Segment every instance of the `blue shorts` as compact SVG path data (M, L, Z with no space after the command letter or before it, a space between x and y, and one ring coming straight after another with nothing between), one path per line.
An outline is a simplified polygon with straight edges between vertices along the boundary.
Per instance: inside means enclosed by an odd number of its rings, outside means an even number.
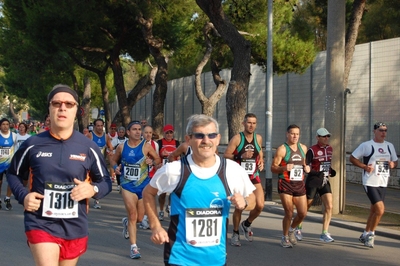
M121 185L122 188L132 193L135 193L138 197L139 200L143 198L142 193L143 190L150 181L150 179L148 176L140 185L136 186L134 182L132 182L126 183Z
M386 193L386 187L379 187L363 186L366 193L372 205L380 201L384 202L385 197Z

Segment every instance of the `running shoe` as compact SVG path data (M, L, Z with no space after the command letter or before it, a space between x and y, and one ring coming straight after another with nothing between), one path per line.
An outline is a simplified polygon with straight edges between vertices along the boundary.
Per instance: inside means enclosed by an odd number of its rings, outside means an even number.
M364 245L368 247L373 248L374 246L374 239L375 235L371 233L370 233L364 238L365 240Z
M139 227L142 229L150 229L150 226L147 218L145 218L140 222Z
M292 248L293 246L291 242L289 241L289 237L287 236L282 236L281 242L281 246L285 248Z
M7 210L11 210L12 208L12 206L10 202L10 199L6 199L6 197L4 200L6 208L5 206L6 211Z
M289 240L291 243L291 244L295 245L297 244L297 240L295 236L295 232L294 230L292 231L289 230L289 234L288 236Z
M327 242L325 243L334 242L334 240L330 235L329 233L324 233L320 235L320 241Z
M246 240L250 242L254 241L253 240L253 234L251 226L247 227L245 226L244 221L240 224L240 228L243 233Z
M125 239L129 239L128 223L128 221L127 217L124 217L122 220L123 229L122 232L123 236Z
M133 247L132 249L131 247L130 256L133 259L137 259L141 258L141 254L139 252L139 248L137 247Z
M101 209L101 206L98 200L95 200L94 203L93 208L96 209Z
M239 234L235 233L233 233L231 240L231 244L232 246L236 246L240 247L241 245L240 241L240 237Z
M119 184L116 189L119 193L121 187L120 186Z
M359 236L359 240L361 243L365 243L366 239L366 235L365 237L364 234L361 234L360 238Z
M301 229L297 228L296 228L294 232L295 232L295 236L297 241L301 241L303 238Z
M160 211L159 214L158 219L159 217L159 221L163 221L164 219L164 211Z

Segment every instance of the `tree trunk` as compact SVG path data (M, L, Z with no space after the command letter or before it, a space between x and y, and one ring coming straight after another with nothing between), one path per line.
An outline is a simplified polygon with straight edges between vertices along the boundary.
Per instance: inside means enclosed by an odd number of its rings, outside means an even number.
M141 14L137 19L142 26L142 32L146 43L149 47L150 52L153 57L154 58L158 68L155 80L155 85L156 85L153 97L153 102L152 123L153 129L156 134L162 135L162 128L164 124L164 108L165 100L167 92L168 71L167 58L163 55L162 51L163 47L163 42L161 39L154 36L152 30L153 24L153 20L150 18L146 20Z
M149 75L143 77L139 80L135 86L130 92L128 95L128 107L130 111L136 103L150 92L155 82L155 76L157 71L157 67L153 67ZM122 112L118 111L114 118L113 122L116 123L120 123L121 121L121 113Z
M229 140L242 129L242 120L246 112L247 95L250 76L251 43L247 41L240 34L235 27L224 14L222 7L221 0L196 0L196 2L201 9L205 12L221 36L230 48L233 54L234 59L231 74L231 78L226 96L227 116L229 131Z
M209 60L211 56L213 48L211 41L209 37L209 32L212 30L218 34L215 29L213 23L206 23L203 29L203 34L205 39L206 51L196 70L195 75L195 89L196 95L202 107L202 113L211 117L214 113L216 105L221 98L226 88L226 82L221 78L219 74L220 70L216 65L215 61L212 61L212 73L214 81L217 87L214 93L208 98L206 96L203 92L201 84L201 78L202 70Z
M86 129L89 124L90 114L91 89L91 84L90 79L89 77L85 77L84 80L84 88L83 95L81 103L81 108L83 108L83 111L84 113L82 117L82 123L79 128L80 131L82 132L85 127Z
M119 54L119 50L118 53L112 53L114 54L110 60L112 61L111 67L113 71L114 77L114 85L116 89L116 92L120 111L122 118L122 125L126 127L130 122L131 120L130 116L130 112L127 103L127 99L126 92L124 84L122 69L122 67L120 63ZM109 112L109 106L108 106L106 111L106 106L104 106L105 113ZM102 90L103 96L104 99L104 95L105 91ZM107 97L108 97L108 89L107 91ZM107 98L107 102L108 102L108 98ZM108 129L108 124L107 127Z
M354 52L361 20L365 9L366 0L355 0L353 3L353 8L351 16L346 34L345 47L345 59L344 88L346 89L348 82Z

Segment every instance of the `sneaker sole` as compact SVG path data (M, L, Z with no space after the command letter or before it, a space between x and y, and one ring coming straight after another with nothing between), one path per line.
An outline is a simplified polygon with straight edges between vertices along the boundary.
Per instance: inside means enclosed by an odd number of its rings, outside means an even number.
M125 220L123 217L122 221L123 229L122 233L124 238L127 239L129 239L129 233L127 229L127 225L125 225Z

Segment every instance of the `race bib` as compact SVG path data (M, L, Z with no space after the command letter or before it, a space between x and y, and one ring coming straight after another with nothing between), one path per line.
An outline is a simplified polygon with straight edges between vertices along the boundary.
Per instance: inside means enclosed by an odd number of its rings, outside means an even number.
M10 155L10 150L11 150L10 148L2 147L0 149L0 158L8 158Z
M389 177L389 162L387 161L376 161L375 174L378 176L385 178Z
M75 186L75 184L71 182L64 183L58 182L46 182L45 184L43 204L42 215L43 217L60 218L78 218L78 202L71 199L70 196L71 191Z
M251 175L254 174L256 167L256 160L254 159L241 159L241 164L242 168L244 168L247 174Z
M302 181L303 179L303 166L299 165L294 165L292 170L290 172L290 180L295 181Z
M321 162L320 165L320 171L324 172L324 177L329 177L329 171L331 166L331 162Z
M193 209L186 209L186 214L185 218L186 226L186 241L189 245L198 247L219 245L221 240L223 218L222 213L222 208L195 208Z
M131 181L135 181L139 180L140 176L140 165L138 164L128 164L124 165L124 178L129 180Z

